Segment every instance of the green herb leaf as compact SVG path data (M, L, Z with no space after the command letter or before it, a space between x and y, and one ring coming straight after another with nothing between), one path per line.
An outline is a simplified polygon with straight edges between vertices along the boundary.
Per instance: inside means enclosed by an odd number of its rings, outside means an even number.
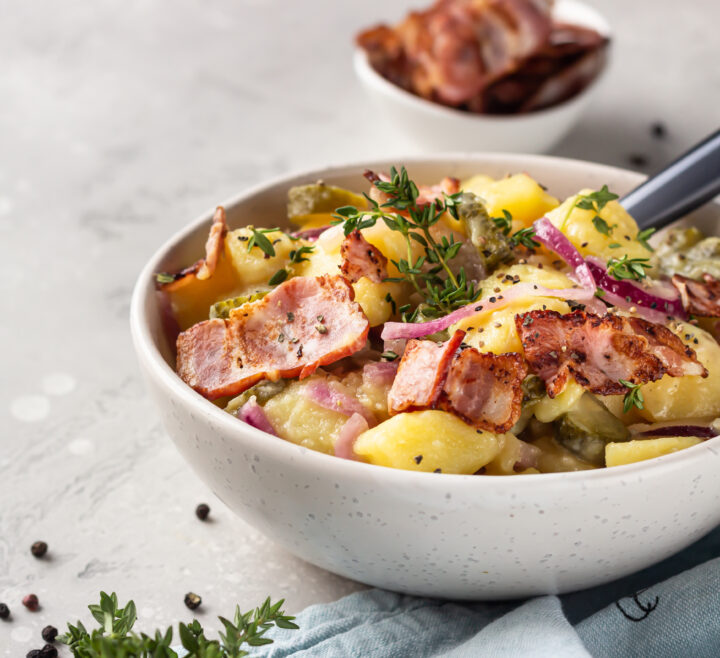
M288 271L285 269L280 269L271 277L269 281L269 285L274 286L278 285L283 282L288 278Z
M500 228L505 235L507 235L510 233L512 226L512 216L510 212L505 209L502 209L503 217L493 217L491 218L498 228Z
M612 257L607 263L607 272L617 280L629 279L632 280L641 280L647 276L646 270L651 267L648 258L629 258L625 255L618 259Z
M528 227L519 230L510 237L510 241L513 246L523 245L529 249L535 249L541 245L532 238L535 236L535 231L532 227Z
M575 205L576 207L587 210L595 210L595 212L599 214L608 202L618 199L619 196L609 191L607 185L603 185L601 189L586 195L580 196Z
M397 353L391 350L386 350L386 351L382 353L381 358L387 361L391 361L395 360L400 357Z
M290 251L289 258L292 263L299 263L304 261L308 261L310 259L303 257L306 255L312 253L316 248L312 245L306 245Z
M597 231L607 236L610 236L615 226L611 227L602 217L596 215L592 220L593 224Z
M636 237L636 241L638 242L649 251L654 252L653 247L646 241L655 233L656 229L654 228L650 228L639 231Z
M278 228L257 229L252 226L248 227L252 234L248 242L247 252L250 252L254 246L260 248L267 257L274 257L276 253L273 245L265 234L278 231Z
M623 401L623 409L624 413L628 413L634 406L639 409L643 409L644 403L643 395L640 389L641 384L634 384L621 378L618 382L629 389L625 395Z
M155 279L158 284L166 284L171 283L176 280L176 277L172 274L164 272L160 272L155 274Z

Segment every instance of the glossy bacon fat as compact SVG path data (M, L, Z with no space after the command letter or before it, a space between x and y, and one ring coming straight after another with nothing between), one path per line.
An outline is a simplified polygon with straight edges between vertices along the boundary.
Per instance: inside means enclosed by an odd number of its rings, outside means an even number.
M381 283L387 276L387 258L374 246L365 239L359 230L355 230L346 236L341 245L341 254L342 258L341 271L344 277L353 283L357 282L360 278L365 277L376 283Z
M676 274L672 278L672 283L679 292L684 309L690 314L705 317L720 317L720 281L709 274L703 274L704 281L698 281Z
M657 380L666 374L677 377L688 375L707 376L707 370L698 361L694 352L666 327L639 318L608 315L601 317L581 311L562 315L554 311L537 310L515 316L515 321L530 369L544 380L549 397L554 397L562 391L571 375L583 386L594 393L602 395L623 394L629 389L619 380L640 384Z
M319 367L334 362L363 348L366 342L369 326L368 320L354 299L353 289L342 276L321 276L314 278L294 278L277 287L261 300L245 304L231 312L229 319L214 319L198 323L180 334L177 340L177 371L184 381L208 399L237 395L263 378L273 380L283 377L307 377Z

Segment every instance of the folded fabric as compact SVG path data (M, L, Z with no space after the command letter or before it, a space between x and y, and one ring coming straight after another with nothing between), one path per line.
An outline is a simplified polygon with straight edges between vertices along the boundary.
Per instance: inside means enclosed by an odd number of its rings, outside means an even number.
M597 657L623 657L673 658L689 655L699 658L720 656L720 556L720 532L719 528L702 540L674 557L644 571L604 586L563 596L545 596L521 602L480 603L461 603L414 597L376 589L359 592L332 603L311 606L298 615L299 632L276 630L270 635L276 643L252 650L252 655L270 658L322 658L356 656L379 658L448 656L452 658L530 656L554 658Z

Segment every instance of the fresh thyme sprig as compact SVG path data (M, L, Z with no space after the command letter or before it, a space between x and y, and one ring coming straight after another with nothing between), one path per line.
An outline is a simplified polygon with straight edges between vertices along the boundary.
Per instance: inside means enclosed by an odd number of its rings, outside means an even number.
M389 181L377 180L373 182L376 188L387 196L387 200L383 205L366 195L369 205L368 210L359 210L353 206L346 206L336 209L334 224L342 224L345 235L349 235L352 231L372 227L381 219L390 230L400 233L405 239L407 250L407 258L392 261L401 276L386 278L388 282L409 282L423 301L411 314L408 304L398 309L405 321L414 321L421 317L439 317L476 300L481 292L468 280L462 265L455 273L449 264L458 254L463 244L455 240L453 236L436 239L430 230L446 212L457 220L460 194L446 195L430 204L418 205L417 201L419 194L417 186L409 177L404 166L398 170L392 166ZM423 247L424 253L415 258L413 248L413 241Z
M136 605L131 601L121 608L116 594L100 593L100 603L88 606L99 627L90 631L79 621L74 625L68 623L68 632L57 639L67 645L75 658L178 658L178 654L171 648L173 637L173 627L155 631L153 635L132 631L137 618ZM195 620L189 624L179 623L178 633L187 658L241 658L249 654L241 646L259 646L272 643L270 638L265 637L266 632L274 626L285 629L298 629L293 617L285 615L282 609L283 599L273 604L269 596L260 607L243 614L237 606L232 621L219 616L225 632L219 632L219 639L209 639L199 621Z
M263 228L257 229L252 226L248 227L252 234L248 241L247 250L249 252L256 246L262 250L267 257L274 257L276 254L274 247L271 241L267 238L265 234L279 231L281 229L275 228Z
M648 258L629 258L625 255L618 259L612 258L607 261L607 272L613 277L618 280L629 279L638 281L644 279L647 275L645 270L651 267Z
M624 413L628 413L634 406L639 409L643 409L644 405L644 398L641 390L640 389L640 384L634 384L621 378L618 382L630 390L625 395L623 401L623 409Z
M506 235L510 233L512 226L512 216L510 212L506 209L502 209L502 217L492 217L491 219L500 230Z
M647 242L650 237L655 233L656 229L654 228L649 228L639 231L636 237L636 241L640 243L644 247L651 252L654 252L654 248Z
M528 227L519 230L510 237L510 242L513 247L520 245L532 250L540 246L540 244L533 239L535 235L535 231L532 227Z
M603 185L601 189L586 195L580 196L576 202L574 207L592 211L596 213L592 220L593 224L598 232L609 237L617 226L616 224L610 225L599 215L608 202L619 199L619 196L609 191L607 185Z
M309 254L314 251L315 247L311 245L306 245L290 251L289 256L290 263L298 264L309 259L304 257L305 254ZM290 274L289 270L285 268L282 268L275 272L268 282L269 285L274 286L284 282Z

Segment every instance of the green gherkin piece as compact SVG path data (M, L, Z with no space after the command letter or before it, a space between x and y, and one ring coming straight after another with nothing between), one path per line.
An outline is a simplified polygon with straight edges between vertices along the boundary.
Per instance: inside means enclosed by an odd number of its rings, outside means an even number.
M686 228L669 229L656 250L660 271L668 277L677 274L700 280L706 272L716 278L720 278L720 238L712 236L706 238L696 227Z
M219 318L226 319L228 318L232 310L241 306L246 303L253 302L263 298L267 293L267 291L260 291L247 296L240 296L224 300L217 302L210 307L209 314L209 319L215 319Z
M629 441L630 433L623 423L611 413L603 403L590 393L585 392L569 411L554 422L555 438L560 444L582 459L597 466L605 466L605 447L607 443Z
M359 209L367 209L367 200L362 196L345 189L328 185L322 182L312 184L293 187L288 190L287 214L289 219L317 213L332 213L338 208L345 206L354 206Z
M463 192L460 198L460 202L457 209L459 217L466 227L467 233L472 243L477 249L484 262L488 275L501 264L512 261L514 257L510 240L489 216L481 199L473 193Z
M258 404L263 407L269 399L282 392L288 384L288 380L281 379L274 382L267 380L263 380L253 386L234 398L230 400L224 410L232 414L236 414L239 409L253 396L255 396Z

